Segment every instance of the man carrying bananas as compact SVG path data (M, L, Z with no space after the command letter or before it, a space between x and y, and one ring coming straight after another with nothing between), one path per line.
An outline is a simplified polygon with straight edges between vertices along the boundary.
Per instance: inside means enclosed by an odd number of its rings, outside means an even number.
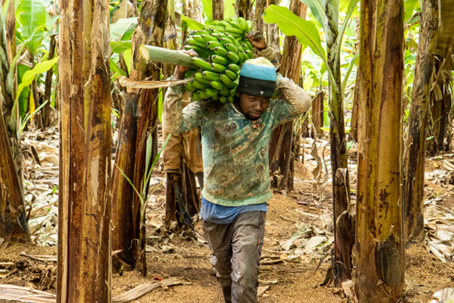
M267 207L267 201L271 199L268 152L271 131L279 125L290 121L309 109L312 100L306 92L292 81L277 74L272 63L264 57L246 60L241 69L239 81L234 102L221 103L213 100L192 103L183 109L182 105L183 85L172 86L168 91L164 103L164 118L166 131L175 134L186 132L197 127L201 128L204 175L204 185L201 208L202 226L213 255L211 261L217 271L217 278L221 285L226 302L244 303L257 302L257 292L259 265L263 241ZM183 79L188 67L176 66L173 79ZM276 90L286 98L270 100ZM195 52L189 51L190 56L197 56Z

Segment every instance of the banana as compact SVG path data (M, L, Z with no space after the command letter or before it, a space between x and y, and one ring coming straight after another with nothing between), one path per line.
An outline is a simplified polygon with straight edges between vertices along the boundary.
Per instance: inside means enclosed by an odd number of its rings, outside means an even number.
M192 50L193 48L199 56L200 57L206 59L210 56L209 52L206 52L208 51L204 48L201 48L197 46L192 46Z
M187 82L186 84L185 82L185 88L187 91L194 92L195 90L195 88L193 87L191 82Z
M217 31L219 32L223 32L225 28L222 26L211 26L207 29L210 30L213 32Z
M187 43L193 46L204 47L204 44L202 43L198 43L195 39L191 38L189 38L188 40L187 38Z
M230 23L226 21L220 21L218 25L221 25L225 27L230 26Z
M248 32L247 29L248 29L248 25L245 19L241 17L239 19L241 25L241 29L243 33Z
M213 49L217 47L223 47L223 45L219 42L214 41L210 41L206 43L206 48L211 49Z
M193 49L193 46L189 45L185 45L184 48L184 50L190 51L189 50Z
M228 67L229 69L236 73L239 73L237 72L241 69L240 68L238 65L234 64L229 64Z
M211 97L218 95L219 90L212 88L208 88L202 91L208 96Z
M210 97L213 98L211 99L216 101L219 100L219 94L215 94L217 95Z
M217 55L223 56L223 57L227 56L227 50L224 49L226 48L221 47L217 47L215 48L214 49L214 53Z
M202 74L203 78L207 79L208 80L221 81L219 73L207 71L203 71Z
M253 59L254 57L254 55L252 51L248 50L244 52L248 55L249 59Z
M229 86L233 83L231 79L227 76L225 74L221 74L220 77L221 81L226 85Z
M199 89L198 94L201 99L208 99L209 97L209 96L205 94L201 89L200 91Z
M201 36L203 40L203 43L207 44L205 43L212 41L219 42L217 38L211 35L201 35Z
M244 52L244 50L242 46L240 44L238 47L237 45L238 51L239 52Z
M228 101L232 103L235 101L235 97L231 96L228 96Z
M219 96L219 101L222 103L226 103L228 101L227 97L223 96L221 96L220 98Z
M206 61L196 57L192 57L191 59L193 63L199 67L204 69L207 70L211 70L211 64Z
M226 37L228 36L224 37L223 37L218 40L222 43L220 44L223 44L225 46L226 44L230 44L233 43L233 39L232 41L231 37Z
M248 20L246 21L247 25L247 32L251 31L253 28L253 24L251 20Z
M210 35L211 33L209 31L205 30L199 30L201 31L197 31L196 33L201 36L202 35Z
M253 47L250 41L248 40L245 41L245 42L248 46L249 50L253 51Z
M211 81L210 82L211 87L215 88L217 90L221 91L226 88L225 87L223 83L218 81L213 81L215 80Z
M240 64L244 63L245 59L244 55L245 56L243 52L238 52L237 56L238 54Z
M236 80L238 76L237 77L237 73L232 71L233 70L227 69L225 72L226 75L232 80ZM203 76L203 73L202 74Z
M215 55L211 56L211 58L212 62L224 65L227 65L228 64L228 60L225 58L221 56L217 55ZM229 54L228 52L227 54ZM230 60L230 57L229 58Z
M203 38L202 36L198 35L193 35L192 38L193 39L197 42L201 44L202 44L206 43Z
M196 92L193 92L192 96L192 100L197 101L201 101L202 100L198 95Z
M206 84L210 84L210 80L208 80L203 77L202 73L198 72L197 74L196 72L194 79L198 82L200 82Z
M224 87L221 91L220 89L220 94L224 96L228 96L230 93L230 91L226 88Z
M230 27L237 28L235 29L241 30L241 25L239 21L237 20L231 20L229 23Z
M241 45L241 46L243 50L243 51L248 50L250 50L248 46L244 41Z
M212 63L211 66L213 71L215 71L221 73L225 72L225 71L227 68L223 65L216 63Z
M239 29L232 27L227 27L226 26L225 31L228 33L232 35L236 35L241 36L243 35L243 31L240 29Z
M236 63L240 60L238 55L231 51L227 52L227 57L234 63ZM229 62L227 62L223 65L225 65Z
M219 20L213 20L213 21L208 24L210 25L216 26L221 22Z
M211 86L197 81L194 79L192 82L192 86L197 89L202 90L206 88L208 88Z
M234 45L229 43L225 45L225 48L229 51L236 53L234 54L238 53L238 48Z

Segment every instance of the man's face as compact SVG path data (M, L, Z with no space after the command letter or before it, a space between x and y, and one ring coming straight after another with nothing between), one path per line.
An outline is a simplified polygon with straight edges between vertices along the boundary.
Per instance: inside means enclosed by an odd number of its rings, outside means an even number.
M270 98L264 97L255 96L237 92L237 98L236 105L240 105L236 107L245 115L245 117L251 120L255 120L259 119L262 114L266 111L269 106L270 102Z

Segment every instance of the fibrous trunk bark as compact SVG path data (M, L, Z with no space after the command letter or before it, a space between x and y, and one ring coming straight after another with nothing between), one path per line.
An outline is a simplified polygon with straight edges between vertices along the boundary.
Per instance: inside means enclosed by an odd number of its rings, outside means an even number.
M289 169L294 166L290 164L292 157L293 125L293 120L276 128L271 135L269 152L270 170L273 172L280 170L281 174L283 177L277 187L283 190L284 193L293 189L293 172ZM284 45L284 49L280 71L283 76L293 80L295 83L299 83L300 71L300 65L302 50L302 46L296 37L292 36L293 37L286 37ZM290 3L290 9L293 13L302 18L305 19L308 6L300 1L298 0L292 0Z
M144 188L146 193L147 184L143 184L145 172L146 152L146 142L149 135L153 135L153 153L151 158L153 159L157 149L157 105L158 89L142 90L128 88L126 99L133 104L138 104L138 121L136 125L125 124L129 129L120 131L120 133L126 132L132 135L136 134L122 144L135 144L135 154L129 154L132 147L123 148L120 143L116 161L130 156L130 161L116 162L120 169L129 173L128 177L133 183L137 190L142 193ZM125 220L121 215L131 213L133 219L125 224L132 225L122 229L115 229L113 238L118 242L114 243L113 250L122 250L120 257L123 261L134 260L132 266L137 268L141 266L142 273L146 276L145 239L145 222L141 223L145 219L140 199L135 192L129 190L127 195L119 192L122 188L113 188L119 193L114 193L113 208L117 212L114 216L113 226L122 225L118 220ZM138 25L132 37L132 44L133 56L131 66L130 80L139 81L151 76L153 80L159 80L161 64L148 63L141 55L140 46L144 44L162 47L166 20L167 0L147 0L142 3L141 13ZM116 167L113 174L114 183L125 178ZM131 128L138 128L136 132ZM125 247L125 243L130 243ZM132 228L133 233L129 232Z
M224 0L213 0L212 3L212 20L223 20L224 18Z
M323 91L320 91L313 100L312 103L312 121L315 127L315 130L313 126L312 129L312 138L316 139L317 138L321 138L323 135L323 130L320 128L324 126L324 107L323 105L324 95Z
M8 117L14 113L11 112L13 105L15 93L15 86L13 82L8 80L8 73L10 70L10 61L15 52L15 44L8 38L12 36L15 41L14 12L14 3L9 5L6 21L0 11L0 51L3 55L0 60L0 84L2 99L0 106L0 237L9 242L24 241L30 241L29 231L25 213L25 202L24 198L20 172L20 156L16 130L9 129L5 122Z
M69 0L60 2L61 19L59 49L60 58L59 71L60 78L59 87L61 102L61 132L60 155L58 236L57 302L111 302L111 296L111 169L111 103L109 58L110 52L109 23L109 2L98 0L85 2Z
M332 73L333 77L330 80L329 100L330 108L330 131L333 198L334 234L335 249L334 250L333 266L334 283L336 287L341 287L343 282L352 279L352 273L351 254L354 243L354 237L349 236L354 233L354 216L349 210L349 194L348 159L346 144L344 121L343 98L341 91L340 48L337 42L338 34L338 6L335 1L329 1L325 2L325 13L327 17L325 22L328 67ZM345 184L346 192L336 190L336 177L340 170L345 171L346 179Z
M242 17L247 20L252 20L253 18L252 11L253 7L252 3L254 2L250 0L236 0L235 6L236 16L238 17Z
M402 122L401 110L402 102L404 22L403 24L403 1L375 0L361 0L360 53L359 72L361 76L359 80L358 119L358 181L357 194L356 291L359 302L366 303L396 302L400 299L404 285L404 269L403 216L401 194L401 156Z
M44 105L43 109L43 113L42 116L43 120L43 124L44 128L50 127L52 109L51 104L52 83L53 69L54 68L52 68L48 70L46 74L45 85L44 97L43 102L48 102ZM56 45L56 35L52 35L50 38L49 55L49 60L53 59L55 55Z
M256 0L255 17L255 28L256 32L258 30L262 32L263 33L265 33L264 28L264 24L263 15L267 0Z
M405 141L405 160L404 196L405 228L405 242L422 241L424 233L424 183L425 161L426 129L427 116L430 100L430 90L432 79L434 56L433 54L436 48L438 25L438 2L434 0L423 0L421 9L418 51L415 67L415 75L412 94L412 99L409 117L407 137Z

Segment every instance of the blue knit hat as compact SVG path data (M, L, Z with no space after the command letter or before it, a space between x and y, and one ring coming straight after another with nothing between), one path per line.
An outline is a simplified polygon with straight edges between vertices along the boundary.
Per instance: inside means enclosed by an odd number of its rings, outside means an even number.
M271 98L276 90L276 73L274 65L270 61L263 57L259 57L259 58L247 60L243 65L240 72L239 84L236 91L240 92L255 96L262 96Z

